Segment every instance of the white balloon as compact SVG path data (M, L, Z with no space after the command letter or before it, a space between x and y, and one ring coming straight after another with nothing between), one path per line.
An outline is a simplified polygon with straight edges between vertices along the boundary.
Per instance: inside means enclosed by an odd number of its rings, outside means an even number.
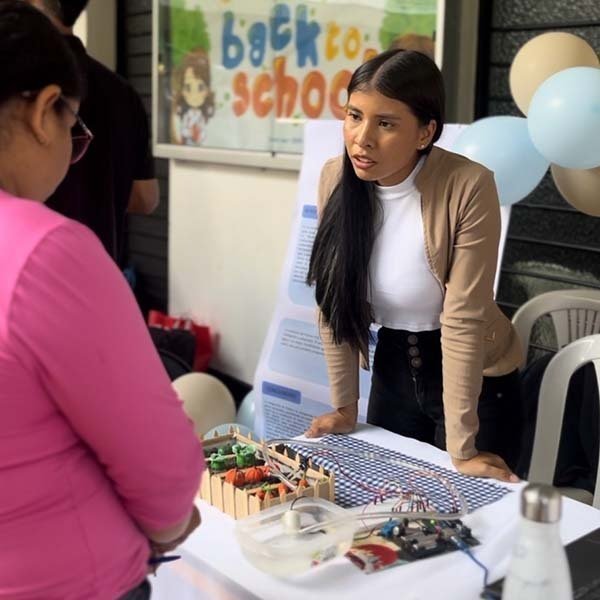
M236 422L254 430L255 412L255 393L252 389L243 399L237 412Z
M223 423L229 423L235 420L235 403L231 394L225 385L214 376L204 373L194 372L182 376L173 381L172 384L183 404L184 411L194 423L195 430L198 435L203 435L211 429Z

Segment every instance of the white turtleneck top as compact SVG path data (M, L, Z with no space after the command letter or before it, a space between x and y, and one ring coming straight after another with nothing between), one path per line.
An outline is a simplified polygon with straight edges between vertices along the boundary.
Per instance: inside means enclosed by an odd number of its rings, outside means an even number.
M432 273L426 256L421 205L421 195L415 185L415 178L425 162L422 157L406 180L392 186L376 186L376 195L384 212L377 231L369 267L370 288L369 297L375 322L385 327L415 331L427 331L439 328L443 301L443 291Z

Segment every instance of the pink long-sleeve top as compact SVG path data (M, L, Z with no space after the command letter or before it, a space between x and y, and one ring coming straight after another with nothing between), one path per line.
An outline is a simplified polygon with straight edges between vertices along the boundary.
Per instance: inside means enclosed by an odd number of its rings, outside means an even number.
M149 545L140 527L156 531L175 525L189 515L204 465L201 446L172 388L126 282L93 234L86 227L60 216L39 203L0 193L0 599L113 600L139 584L146 574Z

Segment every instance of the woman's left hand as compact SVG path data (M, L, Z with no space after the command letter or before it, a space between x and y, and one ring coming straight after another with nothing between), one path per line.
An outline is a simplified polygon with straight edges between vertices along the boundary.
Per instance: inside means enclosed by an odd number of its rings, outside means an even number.
M493 478L498 480L512 483L516 483L520 481L518 477L514 474L501 457L495 454L487 452L479 452L477 455L469 459L462 459L452 458L452 462L457 470L464 475L480 477Z

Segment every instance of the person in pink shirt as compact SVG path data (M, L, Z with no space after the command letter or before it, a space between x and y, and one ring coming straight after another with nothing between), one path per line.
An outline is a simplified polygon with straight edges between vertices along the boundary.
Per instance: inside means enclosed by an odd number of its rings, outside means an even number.
M41 12L18 0L0 1L0 279L0 600L148 599L147 575L152 554L171 550L200 523L194 501L204 464L202 448L160 362L128 286L96 237L85 227L46 208L43 203L65 175L70 163L80 158L93 137L77 114L82 88L75 61L61 35Z

